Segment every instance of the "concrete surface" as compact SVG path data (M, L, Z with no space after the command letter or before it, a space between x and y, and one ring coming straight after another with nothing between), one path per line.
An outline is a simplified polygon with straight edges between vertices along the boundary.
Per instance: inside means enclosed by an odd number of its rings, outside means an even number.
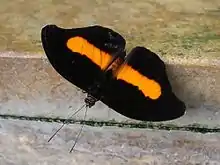
M2 54L0 61L0 114L22 115L29 116L57 117L66 118L71 112L82 104L85 96L81 91L57 74L45 58L41 58L37 55L16 56L13 54ZM171 121L171 122L181 126L195 123L215 127L220 126L220 67L215 65L205 66L207 65L201 66L193 64L189 65L171 64L167 64L169 78L175 92L180 98L186 102L188 108L185 116L179 119ZM120 115L101 103L97 103L93 108L88 111L87 119L107 121L109 120L124 121L135 121ZM82 112L74 117L78 119L83 117L84 113Z
M69 154L69 150L74 142L75 137L79 130L79 125L69 125L63 128L55 138L49 143L47 141L48 139L60 124L54 123L50 123L10 120L6 120L0 119L0 165L62 165L66 164L79 165L77 164L84 165L92 164L99 165L117 165L121 164L132 165L201 165L220 165L220 134L212 133L205 134L177 131L157 131L146 129L132 129L108 127L94 127L84 126L81 137L77 143L74 152Z

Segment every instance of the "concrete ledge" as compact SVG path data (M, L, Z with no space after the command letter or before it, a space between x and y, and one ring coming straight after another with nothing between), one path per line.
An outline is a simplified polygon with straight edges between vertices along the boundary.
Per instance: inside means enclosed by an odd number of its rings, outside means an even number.
M107 127L93 127L85 126L75 148L74 152L70 154L68 153L75 140L77 134L80 128L80 125L69 125L63 128L53 140L49 143L46 141L60 124L54 123L33 122L28 121L6 120L0 119L0 159L1 165L20 165L29 164L33 165L46 164L75 164L86 165L90 164L103 165L101 164L115 165L119 164L134 165L152 164L165 165L176 164L180 165L193 164L219 164L220 160L220 144L219 146L220 135L215 133L204 134L180 131L156 131L148 129L134 129Z
M2 53L0 59L0 114L24 115L29 116L59 117L66 118L71 112L82 104L85 95L78 89L58 75L45 58L41 55L16 55L16 53ZM216 65L218 62L210 66L206 65L192 64L188 65L182 64L175 64L168 60L167 70L171 83L175 92L180 98L186 102L188 108L185 116L179 119L170 122L180 125L186 125L195 123L207 125L211 127L216 126L220 126L220 75L220 67ZM101 103L97 103L93 108L89 110L87 119L102 120L131 121L135 121L118 114ZM74 117L78 119L83 117L83 111Z

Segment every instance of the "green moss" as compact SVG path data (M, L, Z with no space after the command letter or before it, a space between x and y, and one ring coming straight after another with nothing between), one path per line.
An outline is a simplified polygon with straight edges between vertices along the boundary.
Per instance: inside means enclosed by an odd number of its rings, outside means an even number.
M182 43L183 48L188 49L190 49L195 46L200 46L200 45L208 43L210 41L219 40L216 42L220 42L220 35L219 35L214 32L210 32L212 31L209 32L195 33L190 36L186 36L182 37L181 41Z
M164 130L169 130L169 131L173 130L177 130L195 132L205 133L216 132L220 132L220 128L216 127L214 128L210 128L206 125L202 125L198 123L190 124L191 125L180 126L173 124L168 123L168 124L161 123L155 122L142 122L138 123L126 122L118 122L114 120L108 121L100 121L86 120L88 121L82 120L78 120L68 119L68 120L61 118L57 118L37 117L20 116L12 115L0 115L0 118L9 119L25 120L32 121L51 122L63 123L65 120L65 123L70 124L78 123L79 124L84 124L90 126L98 127L107 126L112 126L124 128L140 128L145 129Z

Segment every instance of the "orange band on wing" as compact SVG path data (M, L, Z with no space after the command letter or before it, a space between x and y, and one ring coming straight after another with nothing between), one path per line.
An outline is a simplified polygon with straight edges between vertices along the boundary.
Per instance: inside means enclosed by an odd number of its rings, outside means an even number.
M93 45L88 42L88 41L81 37L73 37L69 39L66 44L67 44L67 47L73 52L75 52L85 56L88 58L97 65L100 66L101 69L105 69L105 68L109 63L112 57L107 53L103 51L102 51Z
M159 84L156 81L149 79L145 76L144 76L137 71L133 69L133 68L128 65L124 65L120 70L117 75L117 79L120 79L125 81L128 83L138 87L143 93L146 97L149 97L154 100L159 98L161 94L161 88Z

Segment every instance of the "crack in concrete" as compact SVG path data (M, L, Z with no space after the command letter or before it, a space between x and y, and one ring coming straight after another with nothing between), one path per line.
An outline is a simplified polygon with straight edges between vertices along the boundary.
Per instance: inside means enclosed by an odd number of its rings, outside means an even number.
M32 121L51 122L62 123L65 121L66 124L84 124L90 126L100 127L105 126L114 126L124 128L143 128L159 130L165 130L170 131L174 130L185 131L201 133L205 134L206 133L220 133L220 128L218 127L209 128L205 125L203 125L196 123L188 125L182 126L178 126L174 124L167 123L167 124L162 123L146 122L135 123L133 122L118 122L114 120L104 121L84 120L65 119L63 118L56 118L40 117L22 116L12 115L2 114L1 113L0 118L5 119L25 120Z

